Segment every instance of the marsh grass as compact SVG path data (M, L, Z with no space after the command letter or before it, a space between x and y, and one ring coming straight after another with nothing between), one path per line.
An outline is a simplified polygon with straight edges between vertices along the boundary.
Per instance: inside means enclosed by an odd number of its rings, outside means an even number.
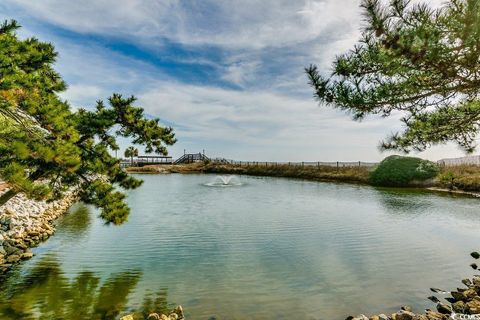
M368 183L369 169L370 168L357 166L346 167L318 166L306 166L279 164L275 165L254 165L244 166L225 164L207 164L204 168L204 172L222 174L241 174L259 176L285 177L321 181L335 181L361 183Z

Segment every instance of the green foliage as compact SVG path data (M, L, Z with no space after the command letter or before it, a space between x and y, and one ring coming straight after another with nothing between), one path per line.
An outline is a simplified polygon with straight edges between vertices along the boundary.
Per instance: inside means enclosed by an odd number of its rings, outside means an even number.
M130 157L131 161L131 164L133 164L133 157L135 157L139 155L139 153L138 149L132 146L130 146L125 150L124 155L126 157Z
M455 166L449 166L442 168L442 171L439 176L440 181L444 187L451 189L458 189L468 191L480 191L480 166L476 165L457 165Z
M453 189L455 184L456 177L454 173L451 171L446 171L448 172L444 172L439 175L439 179L442 184L448 186L449 189Z
M60 197L69 187L78 187L83 201L93 204L102 209L101 215L107 222L120 223L126 220L130 210L124 201L124 195L117 190L116 186L129 189L138 187L141 183L121 169L119 160L110 155L109 150L118 150L116 139L119 136L131 139L134 144L144 145L146 151L167 154L166 146L171 145L176 142L172 128L161 127L158 119L146 119L142 108L134 107L135 98L114 94L108 99L108 104L98 100L95 109L83 109L73 112L67 102L60 99L59 94L66 89L66 84L53 67L57 55L52 44L42 42L34 38L20 40L14 32L19 27L15 21L0 24L0 176L11 184L14 189L36 198L54 199Z
M442 8L434 9L425 4L412 4L407 0L393 0L386 3L380 0L362 0L362 8L366 23L361 40L350 52L337 57L332 74L326 77L320 74L317 67L313 65L306 69L316 97L320 102L340 108L353 114L354 119L361 119L370 114L378 114L385 117L396 111L402 112L405 130L391 136L380 145L384 149L395 149L407 152L413 150L423 150L433 145L453 141L468 152L473 151L480 124L480 0L452 0L445 3Z
M414 157L390 156L382 161L375 169L370 172L369 178L372 184L379 186L406 186L411 182L415 180L422 181L435 177L439 172L438 165L430 161Z

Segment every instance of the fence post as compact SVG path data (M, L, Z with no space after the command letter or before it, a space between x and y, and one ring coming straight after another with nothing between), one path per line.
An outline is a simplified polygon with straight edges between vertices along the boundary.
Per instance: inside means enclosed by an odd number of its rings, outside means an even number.
M358 162L359 167L361 167L361 161Z
M304 162L302 162L302 169L304 166Z

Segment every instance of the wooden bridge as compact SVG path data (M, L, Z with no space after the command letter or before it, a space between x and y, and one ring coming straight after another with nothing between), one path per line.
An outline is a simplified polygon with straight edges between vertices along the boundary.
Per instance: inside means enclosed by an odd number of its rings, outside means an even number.
M185 154L174 162L174 164L186 164L196 162L207 161L211 160L203 153L194 153L192 154Z
M126 159L121 160L121 165L123 168L130 167L142 167L148 165L161 165L184 164L206 161L211 160L203 153L185 153L181 157L174 161L171 156L138 156L132 159L134 160Z
M126 167L133 167L131 166L142 167L148 165L169 165L173 164L173 158L170 156L138 156L133 159L133 163L131 160L125 159L121 161L121 166L125 168Z

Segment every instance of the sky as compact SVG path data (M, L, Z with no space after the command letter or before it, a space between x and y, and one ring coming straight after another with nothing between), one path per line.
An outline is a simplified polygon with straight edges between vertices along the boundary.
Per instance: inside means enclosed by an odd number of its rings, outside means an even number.
M371 117L359 122L354 122L349 114L317 104L303 69L314 62L324 74L330 73L334 57L351 49L359 38L362 19L358 0L86 0L78 1L56 0L0 0L0 20L15 19L24 27L18 32L21 37L33 36L53 43L59 54L56 67L70 87L61 95L75 107L92 108L98 99L105 99L114 92L138 97L137 105L143 107L149 116L160 118L162 123L174 128L178 142L168 150L173 157L189 152L205 151L208 156L251 161L378 161L388 155L377 150L379 142L388 135L401 129L398 115L388 118ZM433 160L464 155L455 145L448 145L434 148L416 155ZM129 145L129 141L121 140L122 148Z

